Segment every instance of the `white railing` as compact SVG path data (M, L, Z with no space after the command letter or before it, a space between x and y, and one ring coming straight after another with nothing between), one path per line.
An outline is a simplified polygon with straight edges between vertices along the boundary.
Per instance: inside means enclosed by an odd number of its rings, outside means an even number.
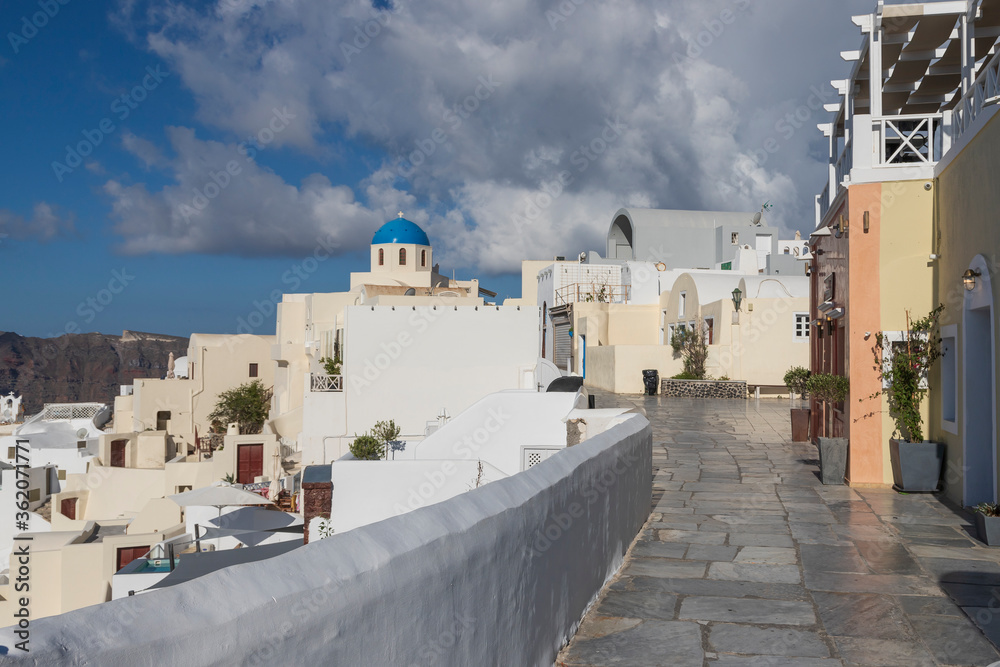
M879 129L880 166L908 164L935 164L941 157L943 113L927 115L907 115L887 116L875 119Z
M102 410L106 408L106 405L101 403L75 403L73 404L45 404L40 419L45 420L70 419L92 419L98 415Z
M343 375L335 375L317 374L315 373L311 375L311 386L310 390L313 392L343 392Z
M826 216L829 210L831 204L829 194L830 185L827 183L819 197L818 203L819 207L818 214L818 218L816 221L816 226L818 227Z
M848 141L840 156L836 165L836 181L838 188L838 195L840 186L849 178L853 167L853 145L851 141Z
M963 133L967 131L989 103L996 104L995 100L1000 96L1000 52L997 52L984 66L969 90L956 107L952 119L953 139L957 140Z

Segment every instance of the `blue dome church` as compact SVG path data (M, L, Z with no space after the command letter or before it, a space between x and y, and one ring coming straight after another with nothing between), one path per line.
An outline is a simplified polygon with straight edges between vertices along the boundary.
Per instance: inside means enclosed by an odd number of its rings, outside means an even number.
M432 271L432 248L427 234L415 223L404 218L401 212L399 217L384 224L375 234L371 243L371 273L419 273Z

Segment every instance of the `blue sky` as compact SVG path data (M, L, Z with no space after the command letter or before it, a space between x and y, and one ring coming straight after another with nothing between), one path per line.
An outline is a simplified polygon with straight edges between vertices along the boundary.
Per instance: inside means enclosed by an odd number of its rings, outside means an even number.
M44 337L71 330L119 333L124 329L176 334L235 331L252 311L267 312L273 290L292 291L289 278L321 242L335 247L334 255L296 284L297 291L338 291L348 288L348 273L368 267L367 245L375 229L400 209L428 231L444 272L476 278L502 296L519 296L518 260L599 249L612 215L620 205L752 211L767 199L777 204L772 222L790 233L811 228L812 195L822 188L824 148L813 117L792 131L779 122L848 71L837 55L861 42L849 14L870 11L874 2L796 3L791 0L683 0L665 3L587 1L568 11L556 2L516 0L500 5L458 0L372 6L361 1L223 0L216 2L41 2L58 10L36 31L24 28L41 10L39 0L13 0L0 6L0 134L6 158L0 165L0 278L15 298L5 300L0 329ZM781 150L761 160L759 146L777 136ZM80 164L66 150L82 144ZM272 316L258 333L274 333ZM552 185L568 173L568 186Z

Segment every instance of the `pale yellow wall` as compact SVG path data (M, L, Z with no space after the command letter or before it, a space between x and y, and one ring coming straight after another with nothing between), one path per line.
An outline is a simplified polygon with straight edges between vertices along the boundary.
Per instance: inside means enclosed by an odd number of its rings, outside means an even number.
M671 347L656 345L626 345L589 348L587 354L587 372L584 382L585 386L622 394L641 394L644 390L642 378L642 369L655 369L659 371L661 379L675 375L683 369L681 361L674 358Z
M522 260L521 275L522 284L520 298L513 298L504 300L504 305L516 305L537 306L538 282L538 272L552 264L552 260Z
M933 251L934 188L926 189L929 180L884 183L881 211L879 260L881 281L880 304L881 327L883 331L901 331L906 329L906 310L910 312L911 319L925 317L936 304L934 296L934 264L928 258ZM894 436L895 424L889 412L887 401L882 398L883 484L893 483L888 439ZM929 404L926 400L921 411L926 421L929 416ZM870 350L864 348L853 352L871 356ZM858 231L855 224L850 233Z
M131 521L126 529L126 534L133 535L160 532L182 523L182 514L180 506L170 498L158 498L148 501L135 519Z
M1000 112L985 125L968 145L939 175L936 188L937 204L935 235L941 239L934 251L942 256L935 264L934 303L943 303L946 307L941 319L942 325L957 325L957 396L956 433L950 433L943 428L941 416L940 377L940 361L931 374L931 394L928 407L930 417L927 437L947 444L945 491L955 502L962 502L963 439L964 435L963 410L966 377L963 369L964 345L963 313L964 309L964 291L961 277L977 255L983 255L990 272L993 288L993 332L1000 332L1000 323L997 319L1000 308L1000 280L997 273L1000 259L1000 125ZM1000 352L994 339L994 378L1000 377ZM993 415L1000 413L1000 400L994 395ZM993 475L1000 476L1000 468Z

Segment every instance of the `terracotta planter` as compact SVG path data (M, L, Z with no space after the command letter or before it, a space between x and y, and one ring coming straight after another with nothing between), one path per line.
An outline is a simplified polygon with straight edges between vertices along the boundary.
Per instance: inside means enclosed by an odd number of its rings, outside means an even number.
M793 442L809 442L809 431L811 410L808 408L791 408L791 420L792 438Z
M989 546L996 546L1000 545L1000 517L992 517L986 516L979 512L975 512L975 519L978 535L980 540Z
M894 487L898 490L911 493L930 492L937 492L943 467L946 445L927 441L916 443L890 439L890 456L894 482Z
M821 437L816 439L819 451L821 475L821 480L824 485L844 485L848 450L848 438L827 438Z

